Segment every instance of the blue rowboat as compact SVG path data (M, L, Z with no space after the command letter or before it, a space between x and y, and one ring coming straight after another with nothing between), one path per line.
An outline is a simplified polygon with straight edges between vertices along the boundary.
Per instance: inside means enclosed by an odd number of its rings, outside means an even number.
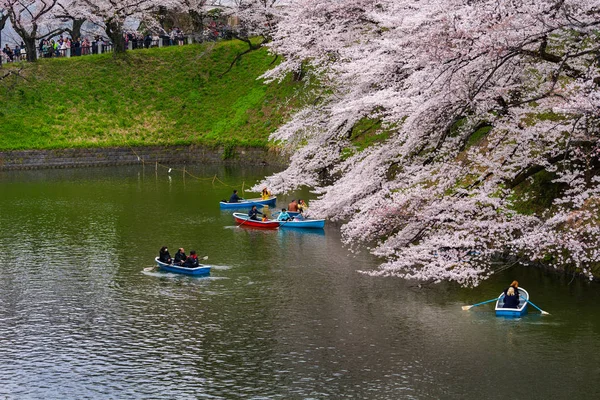
M162 270L168 272L183 274L188 275L206 275L210 273L211 266L201 264L195 268L190 268L172 265L173 264L168 264L161 262L156 256L155 261L161 271Z
M276 203L276 198L277 197L273 196L268 199L264 200L262 198L248 199L241 200L236 203L232 203L220 201L220 208L225 209L249 208L255 205L258 207L268 205L274 207Z
M519 317L527 313L527 308L529 297L529 293L524 289L519 287L519 303L518 308L503 308L504 302L504 293L501 293L496 302L495 310L496 316L515 317Z
M306 218L299 212L292 212L288 211L289 215L295 219L288 221L280 221L280 227L296 228L317 229L323 229L325 224L325 219L316 219ZM280 212L275 212L277 213L273 213L273 217L277 218Z
M279 221L280 228L292 228L315 229L323 229L325 224L325 219L306 219L298 220L294 219L289 221Z
M304 218L300 212L288 211L286 212L292 217L298 217L298 215L301 219ZM275 218L279 217L278 216L281 212L279 211L274 213L271 215Z

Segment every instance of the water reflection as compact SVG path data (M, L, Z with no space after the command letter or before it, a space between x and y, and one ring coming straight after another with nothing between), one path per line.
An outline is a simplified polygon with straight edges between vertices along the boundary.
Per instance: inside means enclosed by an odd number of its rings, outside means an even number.
M600 363L600 318L595 305L600 295L596 286L577 281L571 285L539 270L509 269L473 291L449 284L423 285L392 278L374 278L356 272L377 267L377 261L364 252L353 255L340 245L340 235L335 225L327 224L324 230L256 230L235 226L230 212L222 212L217 204L232 188L213 185L211 179L184 181L181 175L166 176L130 168L20 172L0 175L0 362L3 372L0 394L10 398L297 398L333 398L378 399L418 398L495 399L510 395L519 398L593 398L600 394L595 386L578 383L595 381ZM490 298L514 278L525 283L535 302L554 315L542 317L532 311L520 319L495 318L492 306L466 312L459 307ZM213 267L208 277L191 277L155 271L153 259L162 245L197 250ZM229 185L258 181L265 170L200 167L193 174L209 178L218 173ZM520 374L509 382L496 379L518 364ZM293 196L311 198L304 191Z

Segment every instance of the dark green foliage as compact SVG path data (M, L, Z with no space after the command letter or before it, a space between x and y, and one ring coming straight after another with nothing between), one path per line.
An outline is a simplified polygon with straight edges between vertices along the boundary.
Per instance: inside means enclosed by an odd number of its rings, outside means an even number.
M235 144L233 143L228 143L224 146L223 150L222 159L225 160L231 159L235 157Z
M563 189L563 185L551 181L556 178L554 173L543 170L534 175L529 179L517 186L514 190L514 195L513 202L515 211L521 214L530 215L540 215L545 211L551 209L554 199L558 197Z
M493 126L487 125L480 127L472 133L469 137L465 146L465 150L476 144L490 132Z
M380 143L388 139L390 135L390 131L388 130L382 129L380 120L375 120L368 118L363 118L355 124L349 134L349 138L353 146L342 151L342 159L346 159L354 154L363 150L375 144Z

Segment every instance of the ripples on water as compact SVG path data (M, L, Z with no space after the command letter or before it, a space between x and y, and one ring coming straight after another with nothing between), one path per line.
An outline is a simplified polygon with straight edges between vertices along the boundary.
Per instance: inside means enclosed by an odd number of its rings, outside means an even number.
M230 214L215 208L224 193L203 182L184 185L176 180L142 179L135 169L106 169L102 174L93 171L69 172L69 180L60 179L62 171L49 172L40 179L0 180L0 368L0 397L20 399L140 398L295 399L407 399L556 398L593 398L598 388L568 382L584 382L599 373L599 321L593 303L595 290L580 285L576 290L538 272L521 272L520 281L526 280L542 306L554 312L550 319L533 313L519 320L497 319L488 307L462 312L460 306L492 297L506 281L512 280L514 271L471 292L448 285L422 286L396 279L367 277L355 270L376 268L377 262L365 254L351 255L340 246L338 228L331 223L325 231L305 232L290 230L265 231L235 227ZM172 253L180 246L207 256L213 268L210 277L191 277L155 271L152 260L163 243L169 245ZM518 363L520 376L509 383L500 379Z

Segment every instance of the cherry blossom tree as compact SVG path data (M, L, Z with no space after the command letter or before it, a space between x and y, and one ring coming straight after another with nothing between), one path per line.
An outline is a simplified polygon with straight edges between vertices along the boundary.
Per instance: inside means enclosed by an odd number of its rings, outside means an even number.
M244 42L249 46L246 50L238 54L231 63L229 67L222 75L230 71L233 66L244 55L248 53L259 49L263 46L271 41L273 33L279 21L282 20L285 14L290 7L290 3L280 0L234 0L232 5L229 9L230 15L237 17L240 22L239 26L232 32L233 38ZM278 57L276 53L273 62Z
M2 40L1 33L5 26L7 19L8 21L9 16L6 10L2 9L0 5L0 48L2 48L2 45L1 38ZM0 68L2 64L2 57L0 54Z
M34 61L37 59L36 45L36 40L53 35L61 31L58 29L54 29L50 26L52 22L51 13L58 0L0 0L0 9L4 9L11 21L13 29L20 36L24 43L27 51L27 61Z
M170 8L179 6L180 2L176 0L156 1L158 0L76 0L73 8L85 16L85 19L102 27L107 35L111 40L113 44L113 50L116 54L125 52L124 30L125 22L129 18L145 22L147 26L159 27L154 17L160 7Z
M180 12L181 11L188 14L190 18L193 29L196 33L202 34L204 30L205 24L205 20L207 16L207 8L216 2L213 0L181 0Z
M82 9L78 3L78 0L59 0L53 12L54 18L59 22L69 22L70 26L64 27L66 33L67 31L72 39L82 38L82 28L86 21L88 14L86 9Z
M500 255L511 255L591 275L599 259L600 165L598 139L600 135L600 4L595 0L424 0L417 2L406 0L298 0L288 7L272 33L273 40L268 44L274 53L284 56L284 61L263 76L267 81L280 79L309 67L311 79L319 79L321 89L316 101L299 112L273 135L271 139L285 143L292 157L289 168L266 179L254 188L269 185L274 192L286 192L307 184L320 196L309 206L312 214L343 221L343 240L354 249L364 246L383 260L379 270L366 273L434 281L449 280L474 286L494 272L491 260ZM553 190L549 203L541 210L527 209L528 201L537 200L532 189L542 176L548 177L545 187ZM369 134L374 144L358 147L362 125L376 126Z

